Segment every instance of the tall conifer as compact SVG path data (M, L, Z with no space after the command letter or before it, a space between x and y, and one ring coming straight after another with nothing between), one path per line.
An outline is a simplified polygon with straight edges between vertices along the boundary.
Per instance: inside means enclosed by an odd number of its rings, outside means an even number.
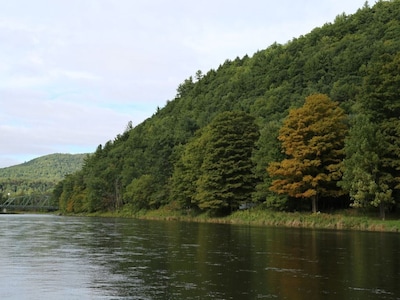
M201 175L197 182L197 193L195 197L200 208L214 212L229 212L238 209L241 202L250 201L256 184L256 178L254 174L254 165L251 159L255 144L259 136L259 133L254 118L245 112L237 111L220 113L212 122L208 128L209 140L204 153L204 159L201 168Z

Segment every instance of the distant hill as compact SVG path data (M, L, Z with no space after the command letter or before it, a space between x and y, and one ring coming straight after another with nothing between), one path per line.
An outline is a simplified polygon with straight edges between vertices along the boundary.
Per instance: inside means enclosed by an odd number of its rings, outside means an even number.
M87 154L65 154L57 153L36 158L27 162L17 165L0 169L0 192L6 193L13 192L18 194L50 191L54 186L57 183L63 179L65 175L73 173L81 169Z

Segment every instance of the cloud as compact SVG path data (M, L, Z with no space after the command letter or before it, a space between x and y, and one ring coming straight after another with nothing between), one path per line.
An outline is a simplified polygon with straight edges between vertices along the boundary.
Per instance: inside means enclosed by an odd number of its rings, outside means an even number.
M307 33L314 27L333 20L335 16L346 10L351 13L364 4L364 0L292 1L249 0L245 2L236 0L199 1L129 0L61 0L57 1L37 0L3 1L0 13L0 124L0 168L33 157L58 152L94 151L98 144L104 143L123 131L129 121L137 124L153 114L157 107L162 107L175 96L177 86L198 70L205 72L212 68L216 68L227 59L251 55L258 50L264 49L274 42L284 43L296 36Z

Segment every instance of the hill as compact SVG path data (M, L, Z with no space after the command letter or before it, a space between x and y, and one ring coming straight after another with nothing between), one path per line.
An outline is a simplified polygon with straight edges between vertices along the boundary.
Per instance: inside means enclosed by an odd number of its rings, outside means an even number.
M0 168L0 187L2 192L13 192L19 194L23 193L46 192L53 189L55 185L65 177L65 175L73 173L81 169L87 154L63 154L57 153L43 156L21 164L5 168Z
M164 206L187 211L210 211L219 206L224 207L224 214L237 209L239 200L247 199L268 208L287 210L309 209L311 204L304 195L311 195L309 191L289 194L271 192L270 186L276 178L266 170L270 164L290 157L278 137L290 112L303 106L307 97L314 94L323 94L340 106L350 120L345 149L336 149L338 153L347 153L339 160L347 163L345 176L338 170L334 182L344 180L341 193L330 193L343 196L334 198L325 193L319 197L320 209L325 210L355 206L378 206L382 209L395 209L398 204L400 159L398 151L400 126L397 119L399 115L400 59L400 0L378 2L371 8L367 4L352 15L338 15L333 23L328 23L283 45L274 44L252 56L227 60L216 69L205 73L198 71L179 85L176 96L152 116L134 128L128 126L126 131L97 148L96 152L86 161L82 169L62 181L55 190L61 209L71 212L86 212L125 209L129 210L152 209ZM256 141L242 128L253 128L251 118L258 127ZM374 150L374 145L367 142L380 137L385 149ZM250 175L248 156L250 147L254 169ZM245 152L240 152L240 135L245 138ZM335 125L327 128L326 135L334 133ZM226 112L242 112L251 117L235 114ZM326 193L327 187L315 185ZM314 178L332 178L323 174ZM310 174L299 180L309 180ZM371 167L364 161L376 164ZM302 119L292 123L301 124ZM368 117L362 122L362 116ZM322 163L315 161L315 166Z

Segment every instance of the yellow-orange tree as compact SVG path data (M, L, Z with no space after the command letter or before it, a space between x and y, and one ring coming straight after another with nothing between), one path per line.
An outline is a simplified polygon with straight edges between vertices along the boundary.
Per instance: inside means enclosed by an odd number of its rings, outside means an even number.
M269 165L267 170L274 179L270 187L271 190L279 194L285 194L297 198L307 198L312 200L312 212L318 212L318 197L335 197L343 195L343 191L338 188L336 184L341 177L341 166L344 156L344 139L348 130L346 113L326 95L320 94L315 94L306 98L303 107L291 110L280 130L278 138L282 144L282 148L287 157L280 162L274 162Z

